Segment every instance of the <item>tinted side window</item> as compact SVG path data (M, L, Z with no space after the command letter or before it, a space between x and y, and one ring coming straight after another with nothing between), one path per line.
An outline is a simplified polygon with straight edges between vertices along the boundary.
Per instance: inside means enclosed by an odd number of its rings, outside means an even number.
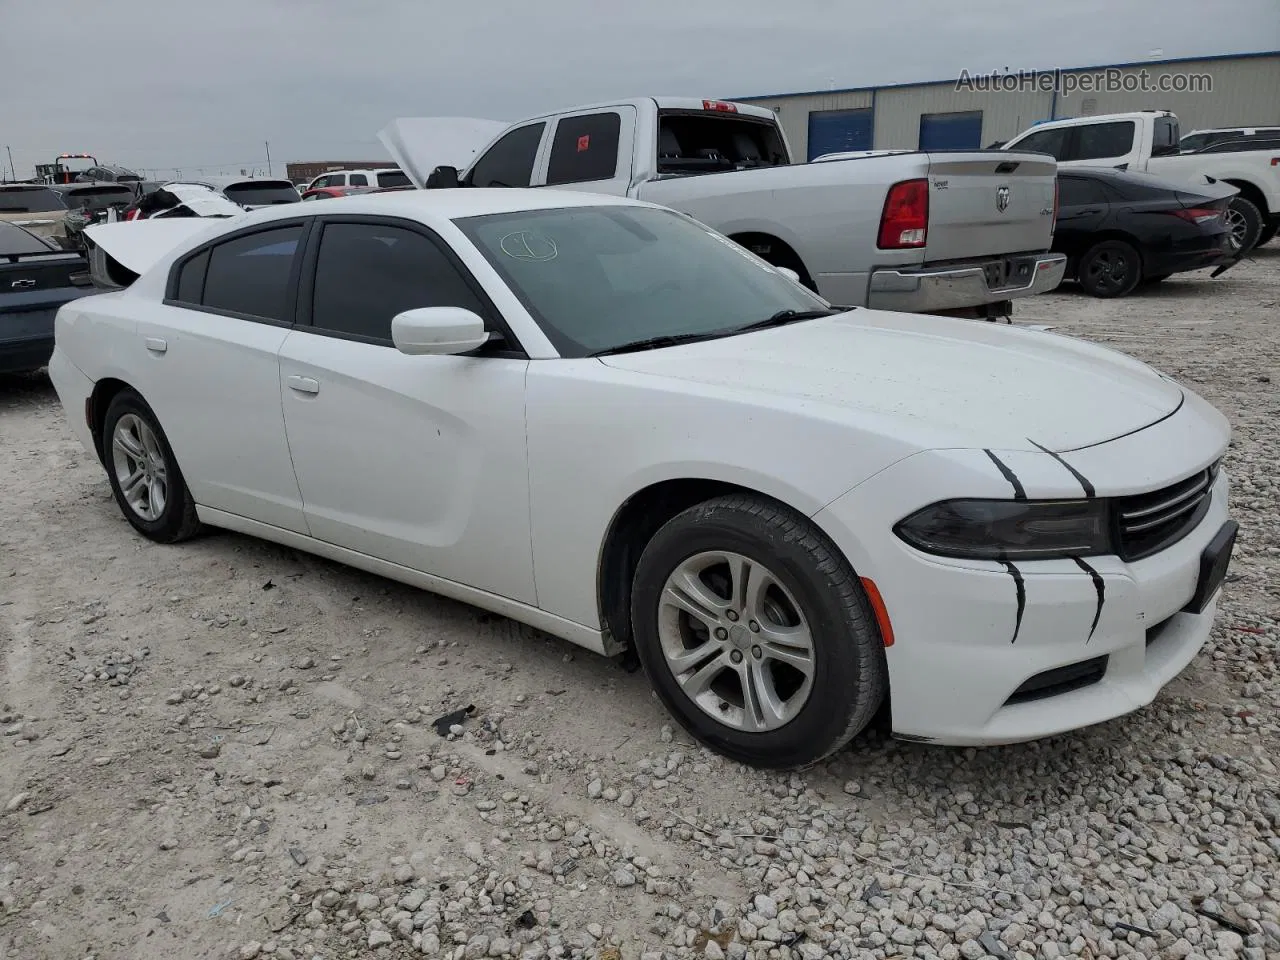
M211 249L202 300L203 306L279 321L292 321L287 312L289 301L289 280L294 257L302 231L301 224L256 233L224 242Z
M619 114L611 112L565 118L558 122L553 139L546 181L548 185L606 180L615 177L619 144L621 119Z
M350 177L350 186L368 186L368 179L366 175L362 174L352 174Z
M1107 197L1102 187L1094 181L1077 177L1068 177L1064 176L1059 178L1059 202L1062 207L1107 203Z
M205 251L182 265L179 271L175 292L174 299L184 303L201 304L205 276L210 258L209 252Z
M327 331L390 342L392 317L401 312L419 307L458 306L484 315L485 309L456 267L433 241L418 232L399 227L362 223L333 223L325 226L319 249L312 307L312 325Z
M1137 125L1132 121L1117 121L1079 126L1076 130L1077 140L1069 160L1084 160L1114 158L1121 157L1129 153L1132 148Z
M1017 151L1025 151L1043 153L1051 155L1058 160L1064 159L1066 141L1068 132L1067 128L1058 128L1033 133L1008 148Z
M1153 155L1170 155L1179 152L1179 138L1180 130L1177 121L1167 117L1159 117L1155 119L1153 131Z
M505 135L486 152L474 166L469 178L471 185L478 187L529 187L531 180L537 152L546 123L536 123L519 128Z

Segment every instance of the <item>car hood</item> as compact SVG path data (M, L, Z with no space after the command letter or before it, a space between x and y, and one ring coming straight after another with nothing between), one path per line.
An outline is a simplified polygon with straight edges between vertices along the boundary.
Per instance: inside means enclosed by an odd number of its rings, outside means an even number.
M948 445L1008 449L1045 449L1063 452L1090 446L1140 430L1171 415L1183 403L1183 391L1176 383L1128 356L1067 337L977 321L859 309L837 316L676 347L603 357L601 361L616 369L741 390L756 398L765 393L807 407L838 407L924 428L935 439L940 431L953 439Z
M461 172L472 162L477 151L509 126L504 122L475 118L449 117L429 117L425 118L398 118L377 134L379 139L401 169L418 188L423 188L432 171L439 166L454 166Z

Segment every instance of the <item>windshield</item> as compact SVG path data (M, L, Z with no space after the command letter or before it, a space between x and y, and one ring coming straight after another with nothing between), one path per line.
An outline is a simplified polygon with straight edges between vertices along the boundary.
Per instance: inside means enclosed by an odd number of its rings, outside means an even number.
M301 198L296 188L289 181L263 181L261 182L245 182L228 185L223 192L227 198L246 206L262 206L298 202Z
M623 205L526 211L462 219L455 222L524 303L562 357L580 357L653 337L723 334L786 311L826 310L824 302L738 245L684 215L661 209Z

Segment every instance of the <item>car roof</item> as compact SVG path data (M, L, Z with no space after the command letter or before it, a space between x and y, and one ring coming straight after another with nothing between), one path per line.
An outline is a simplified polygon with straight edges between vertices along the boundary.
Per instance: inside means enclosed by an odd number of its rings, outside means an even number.
M208 186L215 189L224 189L229 186L244 184L262 184L273 185L286 184L293 187L292 181L282 177L257 177L225 175L211 176L185 177L167 182L182 183Z
M127 184L113 181L84 181L65 184L53 184L50 188L61 193L73 193L83 190L90 190L106 188L129 190L133 189Z
M426 221L449 220L485 215L571 207L608 206L630 206L651 207L655 205L620 197L555 189L487 188L459 187L455 188L351 194L338 198L316 200L307 204L301 212L296 204L275 206L255 211L236 223L244 225L332 212L336 214L396 216Z

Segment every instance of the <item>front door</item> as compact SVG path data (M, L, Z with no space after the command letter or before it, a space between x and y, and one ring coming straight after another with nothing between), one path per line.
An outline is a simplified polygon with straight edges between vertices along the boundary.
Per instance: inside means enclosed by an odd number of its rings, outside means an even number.
M535 603L530 532L524 405L527 359L509 352L456 356L411 356L400 353L390 341L394 314L417 307L460 306L490 317L493 311L469 275L438 239L418 224L350 216L323 222L316 258L302 278L300 324L289 334L280 353L280 372L289 445L311 533L315 538L416 570L527 603Z

